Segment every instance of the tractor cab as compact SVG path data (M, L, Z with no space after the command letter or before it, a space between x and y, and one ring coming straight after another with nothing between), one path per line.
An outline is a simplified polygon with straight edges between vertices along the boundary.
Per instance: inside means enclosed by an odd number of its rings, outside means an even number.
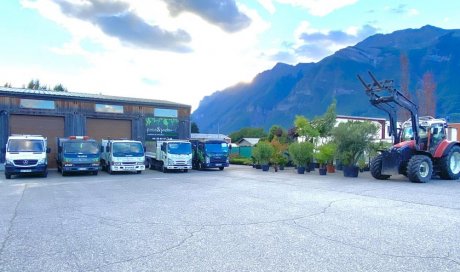
M441 142L447 139L447 133L446 129L447 125L446 120L442 119L436 119L432 117L419 117L418 135L419 137L419 150L428 152L433 154L434 152ZM400 138L401 142L406 142L414 140L414 135L411 119L403 123L400 134Z

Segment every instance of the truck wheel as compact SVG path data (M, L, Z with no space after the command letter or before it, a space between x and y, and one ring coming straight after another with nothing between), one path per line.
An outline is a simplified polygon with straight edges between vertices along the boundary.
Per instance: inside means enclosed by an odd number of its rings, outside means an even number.
M188 169L185 169L183 170L185 174L186 173L188 172Z
M415 155L409 160L407 168L408 177L411 182L419 183L423 183L428 182L431 178L433 171L433 165L431 160L428 156L422 155Z
M113 174L113 170L112 172L110 165L105 166L107 167L107 173L111 175Z
M455 146L450 149L450 150L447 155L447 156L442 157L440 161L440 177L443 179L455 180L459 178L460 176L460 148L459 146Z
M98 175L98 171L93 171L93 175L96 175L94 176Z
M385 175L381 174L382 167L382 163L383 155L381 154L379 154L372 160L370 170L371 170L371 174L375 179L384 180L390 178L390 175Z
M42 176L40 177L46 178L48 174L48 171L46 171L40 175Z
M167 169L168 170L165 166L164 168L164 165L161 166L161 170L163 173L167 173Z
M149 162L149 169L151 170L155 170L155 165L153 164L149 161L148 164Z
M198 171L202 171L203 169L202 165L199 161L197 164L197 169Z
M140 174L143 172L140 170L139 170L135 173Z
M67 176L68 173L62 169L61 172L62 176Z
M222 171L224 170L224 167L219 167L219 170Z
M7 179L11 179L11 174L5 172L5 178Z

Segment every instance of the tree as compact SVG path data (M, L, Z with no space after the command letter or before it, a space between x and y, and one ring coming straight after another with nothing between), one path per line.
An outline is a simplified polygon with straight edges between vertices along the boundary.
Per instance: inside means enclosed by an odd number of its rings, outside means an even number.
M435 117L436 115L436 98L435 94L436 88L436 83L434 82L434 78L432 73L430 72L426 72L423 76L423 82L422 93L421 97L423 98L423 107L419 107L419 114L422 115L432 116Z
M243 128L238 131L232 133L228 136L232 139L232 142L238 142L240 139L245 138L263 138L267 137L267 135L263 128L258 128L246 127L244 128Z
M10 87L12 87L11 83L6 82L4 85L4 87L12 88Z
M40 87L40 82L37 78L36 80L33 79L28 83L27 88L28 89L38 90Z
M297 115L295 118L294 123L297 132L299 136L301 136L305 137L305 141L309 142L313 142L320 134L318 130L314 127L313 127L311 123L307 118L303 116Z
M318 132L320 137L326 137L330 136L335 125L336 121L337 114L336 113L336 100L334 99L332 103L329 106L327 110L323 115L312 120L311 124Z
M401 76L401 91L404 96L410 100L411 96L409 90L409 82L410 78L409 71L409 64L408 57L406 53L402 53L400 56ZM399 110L398 113L398 119L403 122L409 119L410 117L410 112L406 110Z
M194 122L192 122L191 125L191 133L200 133L198 125Z
M55 85L55 88L54 86L53 91L64 92L68 92L67 88L66 88L61 84L57 84L59 85Z

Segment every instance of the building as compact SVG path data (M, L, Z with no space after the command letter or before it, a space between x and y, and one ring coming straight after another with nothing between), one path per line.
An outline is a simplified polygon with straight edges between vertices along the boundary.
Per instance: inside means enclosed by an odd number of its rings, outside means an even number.
M222 134L211 134L195 133L191 133L191 139L196 140L204 141L207 140L223 140L228 143L230 144L231 142L231 138L226 135Z
M336 121L336 126L340 123L344 122L353 121L368 121L375 124L378 128L378 132L377 133L376 138L380 140L384 140L391 141L391 137L388 134L390 123L384 118L360 117L352 116L338 115L337 114Z
M70 92L63 92L10 88L0 87L0 146L4 147L10 134L36 134L46 136L51 152L48 156L49 167L55 167L56 137L67 137L73 135L87 135L98 140L105 138L125 138L146 141L165 138L175 138L186 139L190 138L190 120L191 106L165 101L91 94ZM4 155L2 154L0 162L4 162Z
M236 142L236 144L240 147L252 147L258 143L260 139L261 138L243 138Z

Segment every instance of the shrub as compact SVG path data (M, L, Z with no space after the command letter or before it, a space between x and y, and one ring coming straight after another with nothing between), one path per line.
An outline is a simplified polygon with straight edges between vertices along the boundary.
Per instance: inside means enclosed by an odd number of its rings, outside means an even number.
M262 165L266 165L269 164L271 158L275 150L271 144L266 142L260 142L254 147L253 151L253 155L258 162Z
M312 160L313 156L313 152L314 146L312 143L308 142L304 142L300 143L292 143L289 147L289 153L291 156L294 162L297 166L306 166Z
M231 164L242 165L250 165L252 164L252 160L250 158L236 157L232 157L234 158L230 158L230 162Z

